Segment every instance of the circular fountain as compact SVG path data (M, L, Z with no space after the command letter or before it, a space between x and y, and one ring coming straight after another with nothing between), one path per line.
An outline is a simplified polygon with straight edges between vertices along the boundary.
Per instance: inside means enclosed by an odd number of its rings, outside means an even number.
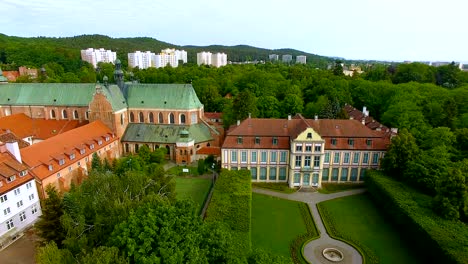
M342 261L344 257L342 252L339 250L335 248L326 248L322 251L322 255L328 260L334 262L338 262Z

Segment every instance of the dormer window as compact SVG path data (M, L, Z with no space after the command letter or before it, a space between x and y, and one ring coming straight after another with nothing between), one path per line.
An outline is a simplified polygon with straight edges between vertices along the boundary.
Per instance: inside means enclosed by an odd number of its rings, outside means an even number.
M6 181L8 182L6 183L9 183L15 180L16 178L17 177L13 175L13 176L8 177Z
M102 140L98 140L98 145L102 145Z
M272 142L273 145L278 145L278 138L277 137L273 137Z
M255 137L255 144L260 144L260 137Z
M60 166L65 164L65 160L64 159L60 159L59 162L59 164Z
M312 139L312 133L307 133L307 139Z
M240 135L238 138L237 136L237 144L242 144L243 143L243 139Z
M369 147L373 146L372 145L372 140L371 139L367 139L366 141L366 145Z
M90 144L89 148L92 149L94 149L94 144Z
M75 158L75 154L74 153L70 155L70 160L76 159Z
M331 145L336 146L337 142L336 138L332 138L331 141Z
M106 142L110 140L110 137L108 136L106 136L105 139Z
M48 169L49 171L53 171L53 165L48 165Z
M81 149L80 152L81 155L85 154L85 149Z
M18 174L22 177L26 175L27 175L27 170L24 170L22 171Z
M350 146L354 146L354 139L348 139L348 143Z

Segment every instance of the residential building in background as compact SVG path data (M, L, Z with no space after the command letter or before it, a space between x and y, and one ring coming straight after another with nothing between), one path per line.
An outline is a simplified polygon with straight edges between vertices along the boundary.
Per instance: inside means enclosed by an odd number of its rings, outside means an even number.
M213 55L212 53L211 64L211 65L215 67L219 67L227 65L227 55L224 53L214 53Z
M302 64L306 64L306 56L302 55L298 55L300 56L296 56L296 63Z
M272 61L278 61L279 59L279 55L275 54L269 54L269 60Z
M287 182L289 186L320 187L325 182L343 183L348 182L363 182L366 170L379 167L380 161L389 146L391 135L383 131L371 130L358 120L316 119L305 119L300 114L286 119L269 119L249 118L230 128L221 149L222 163L223 168L234 170L243 169L250 170L253 182Z
M22 162L19 146L17 141L10 141L6 142L0 142L0 250L4 248L16 240L29 227L34 224L41 214L41 209L38 192L36 187L36 183L34 177L30 173L27 167Z
M152 60L152 66L157 68L164 67L168 65L172 67L178 67L180 61L184 62L182 63L187 63L187 52L183 50L168 49L164 49L158 54L153 55Z
M81 50L81 57L83 61L86 61L93 65L94 68L96 68L98 63L101 62L110 63L114 63L117 58L116 53L117 52L113 52L110 50L106 50L102 48L98 49L89 48L85 50Z
M135 53L128 53L128 63L129 67L134 68L138 67L140 69L146 69L150 67L152 67L152 59L155 54L149 51L144 52L138 51L133 52Z
M197 53L197 64L200 65L211 65L212 54L211 52L207 52L203 51L199 53Z
M286 54L287 55L282 55L282 62L285 63L291 63L292 61L292 55Z

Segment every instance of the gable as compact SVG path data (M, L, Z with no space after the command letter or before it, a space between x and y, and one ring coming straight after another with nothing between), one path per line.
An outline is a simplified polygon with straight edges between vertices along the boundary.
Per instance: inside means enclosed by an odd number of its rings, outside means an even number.
M313 129L313 128L309 127L302 132L294 139L292 140L305 141L323 141L322 137ZM312 137L309 137L310 136Z

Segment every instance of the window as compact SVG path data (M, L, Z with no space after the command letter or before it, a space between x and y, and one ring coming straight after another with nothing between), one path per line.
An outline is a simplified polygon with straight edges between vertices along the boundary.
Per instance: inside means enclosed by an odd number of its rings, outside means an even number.
M366 169L361 169L359 179L359 181L363 181L365 177Z
M338 181L338 172L339 172L338 168L333 168L332 171L332 176L331 180L334 181Z
M85 157L85 162L88 162L89 160L89 158L87 157Z
M21 212L19 215L20 221L23 222L26 218L25 212Z
M300 184L300 178L301 180L300 173L294 173L294 183L296 184Z
M56 175L57 178L60 178L61 176L60 172L59 174L58 172Z
M276 180L276 171L277 173L276 167L270 167L269 172L269 180Z
M277 153L276 151L272 151L271 153L270 151L270 162L273 163L277 163Z
M325 153L324 162L325 164L329 164L330 160L330 153L326 152L328 153Z
M251 153L251 162L253 163L257 163L257 151L256 153L255 151Z
M279 170L279 180L284 180L282 181L286 180L286 167L280 167Z
M305 156L304 159L304 167L305 167L309 168L311 164L311 156Z
M154 116L152 112L150 112L148 118L150 123L154 123Z
M33 214L37 213L38 209L37 211L37 206L35 205L33 205L31 209L31 213Z
M50 110L50 117L52 118L56 118L56 115L54 110Z
M335 146L337 144L337 140L334 138L332 138L331 141L331 145Z
M266 163L267 161L267 152L266 151L262 151L261 154L261 161L262 163Z
M122 113L120 116L120 122L122 126L124 122L124 116Z
M282 163L286 163L287 157L287 153L286 151L282 151L281 153L280 151L280 162Z
M106 136L105 139L106 142L110 140L110 137L108 136Z
M368 154L367 152L363 154L363 164L368 164L369 160L369 152Z
M74 110L73 113L73 118L75 119L79 119L78 111L76 110Z
M231 151L231 162L233 162L237 163L237 151Z
M169 116L169 122L170 124L174 124L175 122L174 118L174 114L172 113L170 113Z
M344 159L343 163L345 164L349 164L350 158L350 154L351 153L347 152L345 153L344 154Z
M70 160L76 159L75 158L75 154L74 153L69 156Z
M278 143L278 138L277 137L273 137L272 142L273 145L277 145Z
M102 145L102 140L98 140L98 145Z
M64 159L60 159L59 161L59 165L64 165L65 163Z
M358 171L358 169L356 168L352 168L351 171L350 181L357 181Z
M310 144L306 144L305 147L305 151L307 152L311 152L312 150L312 145Z
M66 109L62 110L62 117L63 119L67 119L68 118L68 114L66 110L64 110Z
M342 168L341 171L341 176L340 181L347 181L348 175L348 168Z
M318 168L320 165L320 156L314 156L314 168Z
M234 166L232 166L230 170L237 171L238 169L238 167Z
M16 176L11 176L7 178L7 183L9 183L15 180L16 178Z
M0 202L2 203L7 201L8 199L6 194L1 196L0 197Z
M17 206L19 209L22 205L23 207L23 201L21 200L17 202Z
M260 180L266 180L267 172L267 168L265 167L260 167Z
M260 137L255 137L255 144L260 144Z
M360 163L359 162L360 157L360 153L359 152L355 152L357 153L354 153L353 159L353 163L356 164Z
M26 184L27 189L33 188L32 187L32 182L30 182Z
M302 152L302 144L296 144L296 151L298 152Z
M163 114L160 112L158 115L158 123L162 124L163 122L164 124L163 118Z
M310 173L304 173L303 176L303 185L310 185Z
M322 172L322 181L328 181L329 177L329 168L324 168Z
M10 207L9 207L5 209L4 210L4 215L7 215L11 213Z
M94 144L90 144L89 148L92 149L94 149Z
M48 165L48 169L49 171L53 171L53 165Z
M130 112L130 120L129 121L133 123L135 120L134 113L132 112Z
M81 149L80 152L81 156L82 155L85 153L85 149Z
M68 170L70 173L72 169L71 165L69 168L68 166Z
M256 180L257 178L257 167L252 167L250 168L251 174L251 176L253 180Z
M11 219L6 222L7 228L7 230L9 230L13 228L14 227L13 220Z
M186 119L185 114L181 114L180 117L180 122L181 124L185 124L186 123Z
M372 158L372 163L373 165L377 165L379 160L379 153L373 153Z
M87 110L85 113L85 119L88 120L89 118L89 113Z
M21 171L19 174L21 177L27 175L27 171L25 170Z
M354 139L348 139L348 145L353 146L354 146Z
M312 139L312 133L307 133L307 139Z
M241 161L242 163L246 163L247 161L247 152L245 151L241 151Z
M295 167L300 167L302 162L302 156L296 156L295 159Z
M340 154L339 152L335 152L334 155L334 164L339 164L340 162Z
M243 142L243 138L240 136L238 136L237 139L237 144L242 144Z
M367 139L366 141L366 145L369 147L373 146L372 145L372 140L371 139Z
M20 193L20 188L18 188L14 190L14 194L17 195L21 194Z
M30 201L33 200L34 200L34 194L30 194L28 197Z
M142 112L139 112L139 121L140 123L144 123L144 116Z
M321 152L321 144L317 144L319 145L315 145L315 150L314 148L315 152Z

